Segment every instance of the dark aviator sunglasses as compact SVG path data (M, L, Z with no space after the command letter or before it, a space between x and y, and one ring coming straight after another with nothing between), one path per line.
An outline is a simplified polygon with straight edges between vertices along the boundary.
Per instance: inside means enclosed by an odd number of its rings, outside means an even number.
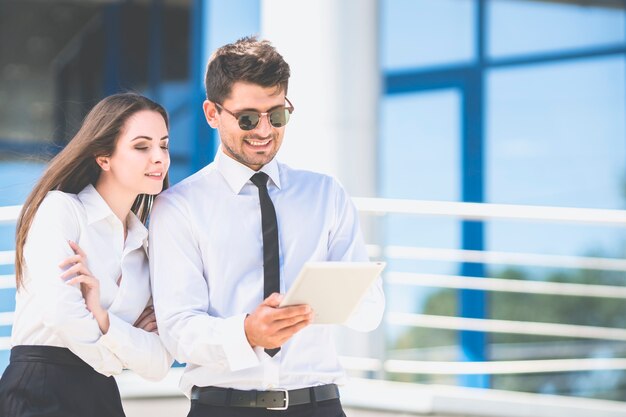
M294 107L286 96L285 99L289 106L280 106L273 109L268 112L244 111L234 113L217 103L214 103L218 108L223 110L237 119L240 129L247 131L255 129L263 116L267 116L270 124L274 127L279 128L284 126L288 123L291 114L294 110Z

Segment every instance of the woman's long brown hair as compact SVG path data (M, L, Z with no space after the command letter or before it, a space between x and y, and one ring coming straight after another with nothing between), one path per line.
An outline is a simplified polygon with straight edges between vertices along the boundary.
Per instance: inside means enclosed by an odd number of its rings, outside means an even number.
M102 170L96 162L96 157L112 155L118 139L128 119L136 113L143 110L155 111L162 115L169 130L168 115L162 106L143 96L133 93L121 93L104 98L87 114L80 129L63 150L52 159L42 176L25 201L17 221L16 234L15 267L16 285L19 290L23 282L24 260L23 252L28 233L36 213L47 193L52 190L58 190L69 193L78 193L89 184L95 185ZM140 193L133 205L132 211L145 223L149 214L154 196ZM163 189L168 188L168 175L165 176Z

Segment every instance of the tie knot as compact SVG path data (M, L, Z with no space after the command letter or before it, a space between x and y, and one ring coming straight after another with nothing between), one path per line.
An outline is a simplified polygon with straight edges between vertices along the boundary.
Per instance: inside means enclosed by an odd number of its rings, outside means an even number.
M267 188L267 182L268 176L266 173L262 172L257 172L259 173L254 174L250 179L253 184L260 188L260 187Z

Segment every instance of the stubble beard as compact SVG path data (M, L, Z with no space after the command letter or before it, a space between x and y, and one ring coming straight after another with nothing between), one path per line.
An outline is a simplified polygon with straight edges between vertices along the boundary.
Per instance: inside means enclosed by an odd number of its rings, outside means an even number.
M260 157L263 156L265 157L254 160L245 155L244 152L237 152L224 141L222 141L222 145L231 157L242 164L249 167L256 166L263 166L271 161L275 156L278 151L278 149L275 145L267 155L263 151L255 153ZM243 142L247 139L265 140L269 137L262 138L256 135L248 135L236 140L240 140ZM277 143L277 134L274 133L268 136L271 137L273 143Z

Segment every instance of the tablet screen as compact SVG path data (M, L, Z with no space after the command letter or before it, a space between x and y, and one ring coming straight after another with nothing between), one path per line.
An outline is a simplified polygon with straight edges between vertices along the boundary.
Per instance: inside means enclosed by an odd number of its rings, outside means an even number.
M385 266L385 262L310 262L305 264L301 271L281 303L280 307L292 305L307 304L313 309L315 315L313 324L340 324L346 322L369 288L379 276Z

